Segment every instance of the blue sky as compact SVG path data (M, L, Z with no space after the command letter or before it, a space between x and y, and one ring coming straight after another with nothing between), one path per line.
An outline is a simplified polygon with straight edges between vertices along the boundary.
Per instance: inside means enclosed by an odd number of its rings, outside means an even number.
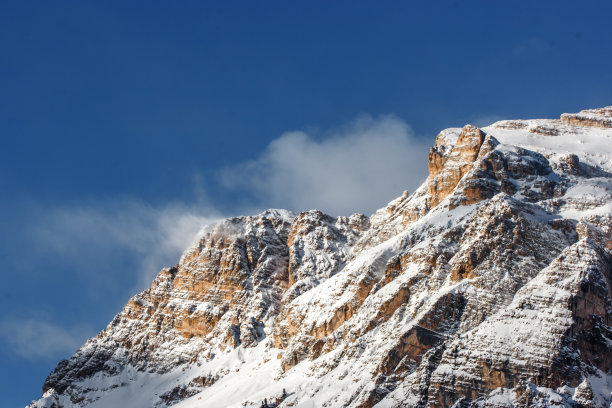
M581 2L229 2L46 2L4 1L0 1L0 226L0 267L3 284L0 289L0 388L4 406L21 406L38 397L44 378L60 359L68 357L83 340L101 330L132 294L146 286L161 267L173 264L202 224L223 216L255 212L266 207L286 207L298 211L316 206L333 214L371 212L407 189L413 190L426 176L426 150L439 130L468 123L482 125L502 118L558 117L559 113L612 104L612 3L605 1Z

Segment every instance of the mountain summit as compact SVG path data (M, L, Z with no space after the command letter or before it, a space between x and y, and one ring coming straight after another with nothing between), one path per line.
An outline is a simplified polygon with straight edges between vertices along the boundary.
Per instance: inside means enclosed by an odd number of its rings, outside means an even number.
M428 155L429 177L413 194L405 193L369 217L360 214L334 218L315 210L296 214L282 210L269 210L257 215L226 219L207 228L194 246L185 251L177 265L161 271L148 289L134 296L103 331L83 345L69 360L61 361L43 384L43 397L29 407L313 407L610 407L612 396L612 106L563 115L557 120L503 120L481 129L470 125L441 131Z

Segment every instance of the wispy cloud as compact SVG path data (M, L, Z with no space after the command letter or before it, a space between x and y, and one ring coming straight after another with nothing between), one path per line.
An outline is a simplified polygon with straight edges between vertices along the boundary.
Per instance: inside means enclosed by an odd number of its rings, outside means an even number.
M53 324L43 320L26 319L24 320L8 320L0 322L0 337L6 344L11 351L18 356L28 359L45 358L58 358L60 355L65 357L76 351L81 344L95 333L91 327L82 325L74 326L68 328Z
M29 234L35 242L44 247L47 255L59 257L75 271L90 276L93 284L101 278L108 279L114 272L128 281L135 281L139 290L148 286L155 275L163 267L174 265L182 252L192 244L199 231L206 225L218 219L217 213L209 208L204 210L177 204L171 204L161 207L150 206L139 201L122 199L117 201L98 204L49 209L41 212L29 229Z
M316 208L335 215L347 215L354 212L370 213L401 194L403 190L416 188L426 176L426 152L429 145L415 136L409 125L397 117L389 115L379 117L363 116L344 127L324 134L322 138L305 131L288 132L272 142L260 156L254 160L224 169L219 174L224 187L251 192L262 206L288 208L294 210L302 210Z
M222 185L244 197L250 195L254 200L243 199L245 205L241 213L249 214L263 208L276 207L301 210L316 208L334 215L347 215L353 212L371 213L402 193L406 189L415 189L426 176L426 153L429 143L416 137L408 124L394 116L388 115L379 117L363 116L343 127L322 133L299 131L287 132L274 141L257 157L250 161L220 170L218 174ZM30 263L26 270L41 274L51 269L58 279L82 287L83 294L96 301L110 293L125 297L148 287L161 268L174 265L202 228L225 216L214 208L223 204L211 202L201 179L196 185L200 187L198 204L167 203L162 205L151 205L133 198L121 198L51 207L34 207L26 222L25 233L14 254L16 264Z
M414 189L426 175L426 152L429 144L416 137L407 123L392 115L376 117L363 116L343 127L320 134L302 131L287 132L274 141L257 157L250 161L219 170L221 185L243 196L252 196L256 200L245 200L244 214L271 207L301 210L317 208L337 216L357 212L371 213L408 189ZM197 205L170 203L154 206L132 198L125 198L35 209L29 219L26 235L37 251L32 251L29 245L22 248L21 259L34 258L35 270L44 270L44 265L51 262L74 274L97 296L106 288L128 285L131 293L146 288L160 269L175 264L181 253L189 247L200 230L224 216L214 208L224 203L211 203L201 179L197 184L200 199Z
M173 203L151 205L130 197L51 207L30 207L25 229L18 234L23 245L15 245L14 264L29 263L22 269L41 274L52 272L58 285L69 285L90 305L111 303L118 307L126 302L126 297L148 287L160 269L175 264L181 253L191 245L202 229L223 216L209 200L204 188L198 195L202 202L192 205ZM343 127L323 134L301 131L288 132L272 142L255 160L220 170L219 175L222 185L242 196L253 196L255 201L244 200L244 214L253 213L256 208L279 207L295 210L317 208L335 215L374 211L406 189L414 189L426 175L426 151L429 144L417 138L405 122L394 116L369 117L364 116ZM10 314L0 322L0 338L18 355L30 358L74 351L93 331L86 327L50 324L46 319L22 319Z

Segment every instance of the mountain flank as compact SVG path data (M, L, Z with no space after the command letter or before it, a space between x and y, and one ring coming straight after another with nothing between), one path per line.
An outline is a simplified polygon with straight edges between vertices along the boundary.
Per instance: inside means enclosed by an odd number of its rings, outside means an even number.
M185 251L177 265L160 271L150 288L134 296L101 333L86 342L69 360L62 361L43 383L43 396L29 407L312 407L612 407L612 106L561 115L560 119L506 120L481 128L468 125L441 131L427 157L429 177L414 193L405 193L369 217L359 214L335 218L315 210L295 214L284 210L268 210L258 215L230 218L206 227L196 243Z

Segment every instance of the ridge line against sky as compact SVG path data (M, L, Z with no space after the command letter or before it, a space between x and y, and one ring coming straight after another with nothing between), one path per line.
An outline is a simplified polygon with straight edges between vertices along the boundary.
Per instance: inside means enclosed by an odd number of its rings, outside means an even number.
M4 282L0 294L0 389L6 406L20 406L39 396L44 376L82 339L103 328L136 290L147 286L158 268L174 263L200 225L223 216L257 212L267 207L289 207L295 210L317 207L340 216L355 211L371 212L407 190L413 190L426 175L426 150L441 129L515 118L558 118L560 113L612 104L612 33L610 1L574 2L385 2L375 5L369 2L234 2L214 4L187 0L175 5L160 1L56 2L4 1L0 3L0 191L0 268ZM37 330L51 340L45 346L35 341Z
M426 172L425 160L427 147L402 120L392 115L375 118L363 115L349 123L314 137L318 132L293 131L285 133L271 143L263 153L249 161L219 169L216 173L224 188L237 189L250 193L254 198L247 207L227 213L207 195L202 185L196 185L198 201L190 204L169 201L161 206L150 205L132 197L109 197L102 201L55 207L33 206L29 213L33 217L24 221L24 235L15 237L17 242L31 242L45 250L28 257L18 249L28 251L28 247L15 248L14 259L21 259L20 269L37 273L54 261L74 271L73 277L81 282L81 288L94 302L114 287L131 284L130 293L134 294L148 287L160 268L174 266L182 252L190 247L201 228L223 217L254 214L271 207L284 208L296 211L318 209L337 215L347 215L359 211L371 213L402 193L402 188L414 188L424 179ZM21 357L25 350L37 350L33 356L38 358L73 351L75 329L64 330L28 309L10 319L0 320L0 338ZM41 323L51 344L42 348L41 339L34 335L36 323ZM89 327L80 337L83 341L93 333ZM9 331L20 326L15 338L10 338ZM116 307L120 308L126 299L121 299ZM74 322L84 328L83 322Z

